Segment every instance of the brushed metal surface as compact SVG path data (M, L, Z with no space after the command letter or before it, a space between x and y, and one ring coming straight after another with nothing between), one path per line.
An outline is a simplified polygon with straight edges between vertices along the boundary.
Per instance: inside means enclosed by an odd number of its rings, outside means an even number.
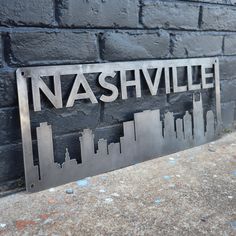
M17 84L23 149L26 187L28 191L33 192L62 184L82 178L102 173L127 166L159 156L174 152L213 140L221 130L220 91L219 72L219 63L217 58L194 58L195 59L160 60L125 62L56 66L48 66L21 68L17 70ZM120 74L122 99L128 99L127 92L127 87L131 86L135 89L136 97L141 97L140 74L142 72L149 88L151 96L156 96L161 77L161 68L164 74L166 94L174 92L184 92L188 90L193 90L192 100L193 108L192 112L187 111L183 117L175 119L173 112L166 112L161 121L160 110L153 108L134 114L133 120L123 122L123 135L118 143L108 143L106 139L99 139L95 150L95 139L93 130L84 128L82 135L78 136L78 145L81 151L81 164L75 159L70 159L70 149L65 148L65 162L61 165L55 162L54 157L53 133L51 124L44 122L39 123L36 132L39 163L35 165L33 157L32 139L30 117L28 81L31 80L34 112L41 111L40 93L44 93L55 108L62 108L60 76L64 75L77 74L66 107L72 107L76 99L87 98L93 103L104 102L111 102L117 99L118 92L115 86L106 82L106 77L114 78L118 71ZM100 73L98 80L101 86L113 92L111 96L102 95L100 101L95 97L85 78L83 73ZM201 93L198 100L196 97L194 90L206 89L215 88L216 111L210 110L204 115ZM179 87L177 77L177 67L187 67L188 85ZM201 84L193 84L191 66L201 66ZM54 92L50 91L41 78L44 76L50 76L54 82ZM126 81L126 71L134 71L134 80ZM157 68L154 81L151 80L148 70ZM78 89L82 85L86 93L79 94ZM213 68L211 73L206 73L206 68ZM207 82L207 78L212 78L213 82ZM170 67L173 72L170 76ZM170 83L171 78L173 83Z

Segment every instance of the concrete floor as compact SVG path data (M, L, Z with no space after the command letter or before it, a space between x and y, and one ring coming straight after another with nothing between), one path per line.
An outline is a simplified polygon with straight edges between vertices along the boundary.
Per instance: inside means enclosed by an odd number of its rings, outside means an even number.
M232 133L215 142L199 147L149 161L120 170L86 179L62 186L33 194L22 192L5 197L0 199L0 235L102 235L182 235L236 235L236 133Z

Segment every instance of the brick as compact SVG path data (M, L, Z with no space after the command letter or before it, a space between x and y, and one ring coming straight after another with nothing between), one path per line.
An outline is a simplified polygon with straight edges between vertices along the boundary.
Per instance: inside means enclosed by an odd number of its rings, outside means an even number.
M230 102L221 104L222 120L224 129L225 128L233 128L234 120L235 104L236 104L235 101Z
M54 109L44 109L38 113L31 112L32 139L36 139L36 127L38 127L40 122L44 122L47 121L53 128L53 135L57 136L74 132L79 132L83 129L88 128L95 129L99 125L100 119L100 105L96 104L92 104L85 101L76 103L72 108ZM17 143L21 141L20 121L18 108L12 107L14 108L6 108L0 109L0 146L13 143Z
M32 112L31 118L32 120L32 127L34 131L38 127L40 122L44 122L47 121L53 128L53 135L57 136L74 132L78 132L85 128L89 128L93 129L97 127L99 123L100 119L100 104L93 104L87 101L81 101L76 101L73 107L69 108L55 109L42 109L42 111L35 113ZM32 138L35 139L35 131Z
M222 53L222 48L223 36L215 35L211 35L195 33L184 33L182 34L177 34L173 39L173 56L176 57L194 57L201 56L199 57L208 56L212 56L221 55Z
M224 44L224 54L227 55L236 55L236 35L227 35L226 37L225 35Z
M2 67L3 63L3 56L2 58L3 52L2 41L2 37L0 33L0 69Z
M0 68L0 108L5 107L11 106L15 106L18 104L17 99L17 93L16 84L15 71L11 69L9 70L8 68L7 70L3 69L1 70Z
M83 33L73 32L34 32L14 33L10 34L11 48L12 53L11 58L12 59L11 63L14 64L28 65L47 64L55 64L87 62L96 61L98 57L98 50L96 42L97 40L95 34L89 33Z
M144 25L149 28L165 28L186 29L197 29L198 27L199 6L195 4L180 3L164 2L160 2L151 0L153 1L144 1L144 5L142 9L142 20Z
M194 2L206 3L221 4L230 4L228 5L233 4L236 2L235 0L234 0L190 0ZM185 0L179 0L182 1L187 1Z
M65 151L67 147L70 153L70 157L79 161L77 162L81 162L80 153L80 147L79 136L82 135L78 132L76 133L72 133L65 135L57 136L54 140L55 156L55 160L60 163L64 162L65 156ZM101 127L94 129L92 129L94 136L94 140L95 148L96 150L97 146L98 139L102 138L107 139L108 143L115 142L119 142L121 136L123 136L123 129L121 125L115 125L106 127Z
M234 80L222 80L221 83L221 100L224 104L224 102L236 101L236 92L235 94L236 88L236 79L232 79Z
M4 145L9 144L17 143L21 141L21 135L20 128L19 113L18 108L3 108L1 109L0 110L0 146Z
M38 25L36 26L43 25L49 25L53 24L54 18L54 5L52 0L14 0L8 1L4 0L0 0L0 25Z
M9 195L9 193L14 193L14 192L19 190L23 190L25 185L24 180L24 175L23 177L24 172L20 178L15 178L11 180L7 180L2 182L0 182L0 197L3 197Z
M66 26L89 27L125 27L138 27L138 22L139 0L124 0L120 1L114 0L105 1L103 0L83 1L71 0L63 1L59 0L59 5L58 3L59 11L59 18L62 26Z
M111 125L120 124L125 121L129 120L133 120L134 116L134 113L141 112L147 110L160 109L161 115L163 116L165 112L169 111L180 117L185 114L185 111L192 109L193 105L193 93L194 92L190 91L185 93L169 94L167 97L165 93L161 93L156 96L151 96L150 93L146 93L140 98L131 97L127 100L122 100L120 99L112 103L108 103L104 104L104 113L102 121L102 125L106 126L109 124ZM209 99L212 95L208 90L202 91L203 106L208 109L214 109L215 106L214 99Z
M115 33L105 33L103 37L103 46L104 46L102 55L104 59L112 61L117 60L125 60L153 58L162 58L167 56L169 52L169 34L162 32L150 33L123 33L119 32Z
M133 114L144 110L153 109L163 108L167 105L166 100L166 96L164 95L160 96L153 96L149 95L145 96L141 95L143 96L140 98L130 97L126 100L123 100L119 99L116 101L112 103L105 103L104 106L104 110L103 125L112 124L118 124L125 121L134 119Z
M0 183L11 180L14 180L24 176L23 158L22 153L22 145L20 144L12 144L14 145L10 145L0 146Z
M231 31L235 31L236 29L236 9L231 7L232 8L228 7L210 6L208 7L204 6L203 9L202 21L201 28L205 30L215 30L220 31L220 30L224 31L228 30Z
M222 57L224 58L220 58L219 62L220 70L220 78L221 80L236 79L236 67L235 69L236 63L236 57Z

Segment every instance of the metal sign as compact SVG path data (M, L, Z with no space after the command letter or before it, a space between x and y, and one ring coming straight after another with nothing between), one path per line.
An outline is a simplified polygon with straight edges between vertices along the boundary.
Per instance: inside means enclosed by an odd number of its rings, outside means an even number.
M208 142L214 139L220 130L221 122L220 97L219 66L217 58L199 58L197 59L158 60L74 65L19 68L16 73L22 137L26 187L28 191L33 192L62 184L89 176L95 175L134 164L156 157ZM122 122L123 132L119 142L108 143L106 139L100 138L96 144L93 129L87 128L78 133L78 145L80 149L77 154L80 158L70 158L70 148L64 148L64 161L61 165L55 161L55 153L53 129L52 124L47 121L47 117L43 117L44 120L33 127L31 118L32 114L36 115L44 109L42 103L43 99L50 102L53 106L52 110L73 107L78 100L85 100L92 104L113 102L119 98L124 100L129 99L128 89L133 88L137 99L142 97L142 84L144 80L151 96L158 96L160 85L164 80L164 94L192 92L192 109L188 111L181 117L176 118L172 112L165 112L162 117L159 109L152 107L148 110L133 114L133 119ZM201 92L205 90L213 90L215 97L215 108L204 111ZM101 87L108 92L97 96L88 82L85 75L97 72L97 86ZM64 103L63 99L62 77L66 75L75 75L72 86ZM186 71L186 84L179 86L178 69L183 67ZM200 67L199 84L193 81L193 67ZM118 78L120 86L110 83L107 78ZM127 71L133 71L132 81L127 79ZM53 86L51 87L44 81L45 76ZM154 74L150 75L149 70L155 70ZM35 140L32 139L32 133L35 133ZM34 150L33 145L36 150L36 155Z

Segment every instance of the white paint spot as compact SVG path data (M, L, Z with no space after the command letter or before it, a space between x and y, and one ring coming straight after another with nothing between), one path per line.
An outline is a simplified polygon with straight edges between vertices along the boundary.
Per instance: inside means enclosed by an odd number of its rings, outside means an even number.
M228 196L229 199L233 199L233 196Z
M176 177L180 178L181 176L180 175L176 175Z
M112 193L111 195L115 197L119 197L120 195L117 193Z
M113 201L113 199L111 198L106 198L105 201L107 203L112 203Z
M6 224L4 223L0 223L0 227L3 228L7 227L6 226Z
M49 224L53 222L53 219L49 218L45 220L44 223L45 224Z
M100 189L99 192L101 193L105 193L107 191L104 189Z
M214 179L215 178L219 177L217 175L213 175Z
M175 186L175 184L170 184L169 186L170 188L174 188Z
M170 157L169 160L176 160L172 157Z
M51 188L50 187L49 192L55 192L55 188Z

